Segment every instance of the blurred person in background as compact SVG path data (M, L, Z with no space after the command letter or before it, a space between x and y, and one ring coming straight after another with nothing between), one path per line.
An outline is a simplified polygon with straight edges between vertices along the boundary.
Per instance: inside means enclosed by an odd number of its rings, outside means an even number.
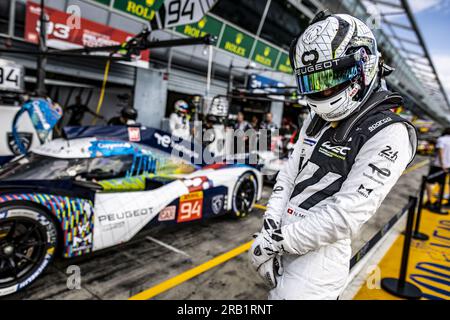
M253 129L258 130L259 128L259 121L258 117L254 115L253 117L252 115L252 121L251 119L250 125L251 125Z
M450 128L446 128L441 136L437 140L435 148L435 160L431 163L430 170L428 176L437 175L433 177L429 178L427 185L427 201L424 206L429 209L433 210L437 210L437 204L431 202L433 194L433 189L436 183L439 183L440 186L445 186L446 175L444 174L440 175L437 173L441 172L448 173L450 166Z
M244 119L244 115L243 112L238 112L237 116L237 120L235 124L234 125L234 130L237 131L242 131L240 132L235 132L234 137L234 152L235 154L244 152L248 152L249 148L249 144L248 142L249 138L247 134L249 130L253 129L251 125ZM238 139L238 135L242 135L243 139L244 140L239 142ZM244 146L244 150L242 150L238 147L242 144L243 141Z
M252 129L252 126L244 119L244 115L243 112L238 112L237 116L237 120L234 126L234 129L237 130L241 130L244 132L245 132L250 129Z
M120 115L112 118L108 121L108 125L131 125L136 123L137 117L138 115L137 110L132 107L128 106L125 107L121 109Z
M170 115L169 122L170 131L172 135L181 138L185 140L189 140L191 135L190 124L188 116L189 110L189 106L187 102L183 100L177 100L174 105L174 112Z
M266 129L271 131L272 132L278 129L278 127L273 121L273 116L271 112L267 112L265 116L265 120L261 122L260 127L262 129Z

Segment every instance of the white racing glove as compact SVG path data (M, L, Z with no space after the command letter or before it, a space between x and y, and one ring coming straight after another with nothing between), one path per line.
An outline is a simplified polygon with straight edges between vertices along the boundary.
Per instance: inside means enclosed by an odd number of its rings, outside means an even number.
M264 225L262 231L257 236L249 252L249 258L252 265L270 288L276 288L276 275L280 276L282 273L281 259L280 254L282 254L284 250L282 245L283 237L277 223L272 219L268 218L264 220Z
M272 289L276 288L277 284L277 276L281 276L283 272L283 270L281 262L281 256L277 255L275 255L275 256L267 261L261 265L260 266L257 271L260 276L268 287L270 289Z

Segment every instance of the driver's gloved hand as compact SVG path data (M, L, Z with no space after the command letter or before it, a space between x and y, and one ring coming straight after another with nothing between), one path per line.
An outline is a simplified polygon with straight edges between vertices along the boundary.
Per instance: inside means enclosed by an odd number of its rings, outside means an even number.
M260 265L257 271L260 276L269 289L274 289L277 285L277 276L281 276L283 272L281 256L277 255L275 255L275 256L267 261Z

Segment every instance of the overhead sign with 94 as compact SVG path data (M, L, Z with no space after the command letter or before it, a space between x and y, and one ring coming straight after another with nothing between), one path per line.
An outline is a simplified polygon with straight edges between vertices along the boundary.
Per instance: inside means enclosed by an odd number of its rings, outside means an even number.
M23 91L24 87L24 81L23 83L24 73L24 67L13 62L8 60L0 59L0 91Z

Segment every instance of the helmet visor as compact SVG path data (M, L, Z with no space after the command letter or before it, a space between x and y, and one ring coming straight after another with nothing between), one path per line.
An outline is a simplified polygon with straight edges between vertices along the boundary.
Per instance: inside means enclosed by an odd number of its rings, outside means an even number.
M330 89L353 79L362 74L363 66L363 62L358 56L354 54L343 58L331 60L319 63L314 65L302 67L295 70L295 74L299 91L303 95L311 94L321 92Z
M309 75L302 75L304 76L297 75L297 82L300 93L305 95L308 94L316 93L330 89L355 78L359 73L358 66L354 66L348 69L336 71L331 69L317 72Z

